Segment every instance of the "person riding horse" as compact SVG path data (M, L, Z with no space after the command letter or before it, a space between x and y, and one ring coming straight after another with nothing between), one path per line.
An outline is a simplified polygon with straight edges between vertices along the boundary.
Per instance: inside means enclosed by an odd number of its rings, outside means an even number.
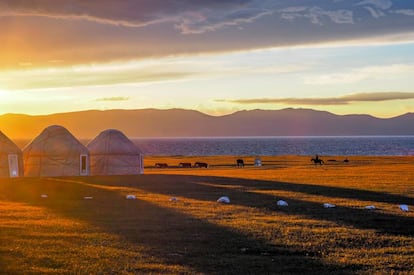
M318 154L316 154L315 158L312 158L311 161L314 162L315 165L318 164L322 165L324 162L323 160L319 158Z

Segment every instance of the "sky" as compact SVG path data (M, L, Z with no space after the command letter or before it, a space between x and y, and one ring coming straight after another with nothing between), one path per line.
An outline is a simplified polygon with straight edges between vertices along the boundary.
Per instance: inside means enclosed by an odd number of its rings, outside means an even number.
M305 108L328 111L337 114L367 114L384 118L397 116L414 110L414 1L406 0L147 0L20 0L0 0L0 114L13 113L37 115L95 109L99 110L156 108L161 109L180 108L197 110L212 115L224 115L240 110L264 109Z

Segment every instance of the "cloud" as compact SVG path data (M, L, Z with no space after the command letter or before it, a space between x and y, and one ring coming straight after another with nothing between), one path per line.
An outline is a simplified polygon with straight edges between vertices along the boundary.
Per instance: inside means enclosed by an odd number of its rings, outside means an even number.
M414 9L399 9L401 10L397 10L393 11L394 13L399 14L405 15L408 16L414 16Z
M309 70L309 65L295 62L280 62L276 64L269 60L269 56L276 54L274 50L235 53L230 55L209 55L178 57L171 57L157 58L124 62L114 62L89 64L74 66L62 66L60 60L49 62L49 67L44 68L24 67L13 70L4 70L0 75L0 89L10 90L27 90L74 87L119 85L158 83L162 82L204 80L209 79L211 80L236 77L246 77L254 75L270 75L275 76L285 74L292 74Z
M285 1L263 0L215 0L209 1L177 0L88 0L34 0L28 1L0 0L0 67L17 67L20 62L31 62L34 67L47 64L51 60L63 60L62 65L135 59L143 57L166 56L181 54L194 54L212 52L223 52L287 46L305 45L364 40L382 41L391 35L399 35L404 41L412 41L412 27L414 23L414 1L382 0L349 0L345 1L329 0L305 0Z
M243 23L248 23L267 14L271 14L271 12L265 8L258 7L255 1L244 0L234 1L199 1L183 0L179 2L171 0L150 0L142 1L126 0L120 1L112 0L97 0L83 1L79 0L65 1L58 2L54 0L34 0L23 4L17 1L11 0L2 0L0 3L0 16L33 17L45 17L54 19L71 20L81 20L104 24L127 27L138 28L164 23L176 23L175 27L183 33L200 33L217 29L226 26L237 25Z
M130 100L130 97L127 97L118 96L114 97L108 97L98 98L94 101L126 101Z
M240 25L244 23L251 23L260 18L266 16L271 15L273 12L269 10L257 8L244 8L240 9L225 11L217 11L217 10L200 13L191 13L183 14L180 19L177 19L178 22L175 26L181 33L186 34L198 34L211 31L215 31L219 29L223 28L227 26L235 26Z
M355 5L360 6L362 6L371 5L377 8L384 10L391 8L393 5L393 1L389 0L366 0L362 1Z
M342 24L354 24L353 15L353 10L346 10L342 9L336 10L325 10L319 7L309 7L311 8L303 7L294 7L290 8L279 10L282 19L285 19L291 21L302 18L308 19L312 23L316 25L323 25L324 18L329 18L333 23Z
M8 90L24 90L43 89L73 87L110 85L122 84L145 83L171 81L187 79L196 76L197 72L183 69L181 70L177 69L177 64L173 61L164 60L163 65L159 65L157 61L118 63L87 65L50 68L4 71L0 76L0 88Z
M83 20L90 21L102 24L108 24L131 27L141 27L152 24L164 22L160 17L153 15L156 10L156 6L147 5L144 0L142 5L136 1L111 1L105 0L101 1L97 0L84 1L78 0L67 1L39 0L28 1L24 3L19 1L7 0L0 0L0 16L33 17L43 17L66 20Z
M366 9L370 12L371 16L375 18L379 18L386 15L385 14L385 13L380 10L372 8L373 7L366 7Z
M349 101L347 102L365 101L369 101L374 102L379 101L400 100L413 99L414 97L414 93L412 92L379 92L375 93L359 93L347 95L342 97L342 99Z
M393 64L391 65L373 66L369 66L352 70L348 72L319 75L310 76L305 79L305 84L312 85L329 85L348 84L358 82L369 79L388 79L401 76L403 74L414 74L414 65L406 64Z
M268 98L234 99L217 99L216 102L232 103L241 104L274 104L297 105L346 105L355 102L377 102L381 101L402 100L414 99L414 92L376 92L372 93L358 93L346 95L338 97L314 98Z
M213 31L228 26L235 26L247 23L252 23L266 16L275 16L292 21L296 19L305 18L314 24L323 24L325 18L330 19L332 23L343 24L354 24L353 14L366 8L375 19L380 14L384 14L395 6L391 0L352 0L344 1L308 0L288 1L256 0L203 1L179 0L144 0L140 1L128 0L119 1L113 0L94 0L86 1L76 0L66 1L44 0L34 0L25 2L10 0L0 0L0 16L36 16L67 20L83 20L95 22L101 24L108 24L127 27L145 27L150 25L166 23L174 23L177 30L185 34L192 34ZM368 18L360 17L364 22Z

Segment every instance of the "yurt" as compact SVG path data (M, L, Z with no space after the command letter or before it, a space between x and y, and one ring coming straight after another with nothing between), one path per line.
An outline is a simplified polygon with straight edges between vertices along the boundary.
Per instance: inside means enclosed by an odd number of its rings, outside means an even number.
M18 177L23 175L23 169L22 152L16 144L15 144L6 136L0 131L0 177Z
M82 176L89 175L89 153L86 147L79 142L68 130L61 126L55 125L46 128L29 144L23 149L24 171L24 175L29 177L46 176L54 177L59 176Z
M90 175L124 175L143 174L143 155L140 149L120 131L113 129L109 129L102 132L86 146L90 153Z

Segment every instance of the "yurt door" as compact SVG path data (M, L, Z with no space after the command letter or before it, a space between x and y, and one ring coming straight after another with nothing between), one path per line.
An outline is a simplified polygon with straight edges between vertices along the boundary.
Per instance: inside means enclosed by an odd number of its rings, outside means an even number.
M18 157L16 154L9 154L8 157L9 169L9 173L10 177L17 177L19 176L19 172Z
M140 158L139 171L140 169L139 173L142 174L144 173L144 167L143 163L144 164L143 156L144 155L140 154Z
M89 174L88 171L89 173L88 164L88 156L86 155L80 155L80 174L81 176L85 176Z

